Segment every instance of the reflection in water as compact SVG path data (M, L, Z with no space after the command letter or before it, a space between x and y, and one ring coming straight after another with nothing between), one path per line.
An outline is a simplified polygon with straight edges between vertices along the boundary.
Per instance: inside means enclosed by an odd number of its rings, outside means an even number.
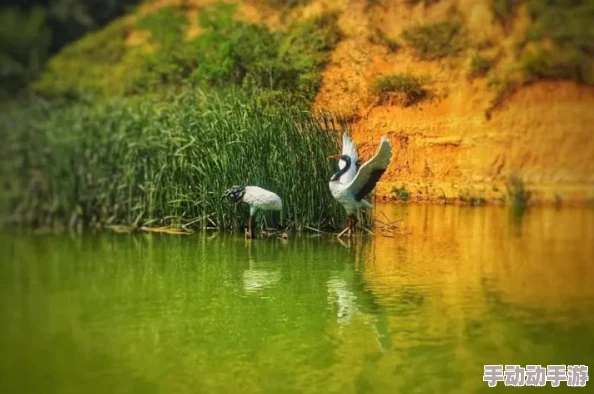
M257 264L250 263L250 268L244 271L243 275L244 289L247 293L253 293L261 291L278 283L281 277L280 269L272 270L253 267Z
M281 280L281 272L278 260L262 260L253 256L258 254L257 248L265 248L270 245L258 245L248 240L246 244L249 266L243 273L243 286L246 293L258 293L269 287L276 285ZM286 242L282 240L282 244L286 246ZM277 254L273 252L275 257L278 258ZM263 258L270 257L268 255Z
M331 238L296 237L288 242L273 239L252 241L222 234L177 238L152 234L84 236L33 236L0 234L0 243L5 257L0 264L0 374L6 392L194 392L447 393L490 392L482 380L483 364L590 364L594 349L594 210L528 209L518 222L506 209L420 206L379 206L392 219L404 219L405 235L356 239L342 243Z
M327 300L331 304L336 304L338 308L337 315L337 322L342 325L347 324L350 322L358 311L357 304L356 305L357 298L353 292L349 290L347 282L343 279L337 276L335 276L330 278L327 282L329 295Z
M382 353L390 349L391 345L391 338L389 334L389 322L386 311L379 305L374 296L365 286L363 277L359 268L365 264L363 260L369 247L369 243L362 240L354 241L348 240L348 247L353 249L352 254L354 258L352 264L345 264L342 269L333 272L327 282L328 294L328 302L332 307L336 307L336 320L339 325L344 326L351 324L356 318L360 318L367 326L368 335L375 337L378 348ZM341 245L345 247L345 242L338 240ZM343 330L339 332L345 335Z
M262 291L279 283L281 278L281 269L277 265L276 267L270 262L256 262L250 258L249 261L249 267L243 273L243 284L244 290L248 293L257 293Z

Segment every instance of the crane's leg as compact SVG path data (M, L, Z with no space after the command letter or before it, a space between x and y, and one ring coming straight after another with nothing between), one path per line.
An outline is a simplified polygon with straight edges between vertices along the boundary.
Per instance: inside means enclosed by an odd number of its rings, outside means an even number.
M248 221L247 229L246 238L250 239L254 239L255 237L255 233L253 225L253 215L250 215Z
M346 232L349 237L353 234L355 227L355 217L353 214L349 214L348 216L347 223L347 227L336 237L341 238Z

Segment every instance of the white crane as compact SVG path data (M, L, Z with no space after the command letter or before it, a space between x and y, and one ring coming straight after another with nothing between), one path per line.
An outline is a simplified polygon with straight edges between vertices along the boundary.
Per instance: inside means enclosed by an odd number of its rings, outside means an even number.
M348 227L339 234L340 238L348 229L348 235L351 236L355 228L355 214L358 209L363 208L372 208L371 204L363 198L374 189L376 184L387 168L390 162L392 153L390 144L386 137L381 138L380 144L375 156L366 162L357 169L358 157L356 146L346 133L343 133L342 139L343 143L342 154L331 155L330 159L339 159L339 169L331 178L329 184L330 190L334 198L343 206L347 213L348 217Z
M258 210L263 210L282 211L282 200L278 195L272 192L256 186L233 186L224 192L223 198L227 197L228 198L236 203L243 202L250 206L250 214L247 229L247 236L250 238L255 238L255 233L253 225L253 218Z

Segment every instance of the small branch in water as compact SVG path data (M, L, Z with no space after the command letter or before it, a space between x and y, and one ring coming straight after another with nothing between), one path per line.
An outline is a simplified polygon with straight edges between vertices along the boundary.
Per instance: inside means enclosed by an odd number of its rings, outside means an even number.
M348 231L349 227L346 227L342 232L337 235L337 238L341 238L344 234L345 233Z
M193 224L202 220L204 219L202 217L198 217L196 218L195 218L184 224L183 226L189 226Z
M131 226L121 225L107 225L109 226L105 226L105 228L113 231L119 233L129 233L135 230L135 228Z
M142 231L159 233L163 233L175 235L190 235L191 233L192 232L183 231L174 228L168 227L141 227L140 230Z
M144 226L147 226L160 220L162 219L158 218L152 218L154 219L150 219L145 222L144 221Z
M365 227L363 227L363 231L364 230L370 234L373 235L375 234L370 230Z
M330 234L330 233L305 225L303 227L308 230L323 234Z
M218 227L216 223L210 218L213 214L211 214L211 215L210 214L208 218L207 216L207 219L212 225L215 229L218 229ZM211 227L206 227L209 228L213 228Z

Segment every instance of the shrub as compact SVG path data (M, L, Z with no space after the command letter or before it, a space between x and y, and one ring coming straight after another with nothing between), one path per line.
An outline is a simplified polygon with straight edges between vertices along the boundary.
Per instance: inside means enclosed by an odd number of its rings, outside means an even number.
M507 27L509 23L513 18L520 1L516 0L491 0L491 10L496 21L503 25Z
M272 32L265 27L232 19L235 6L227 4L217 4L204 8L199 15L199 22L206 31L191 41L184 40L184 32L187 21L183 11L167 7L146 16L135 26L123 20L72 45L51 61L49 69L35 86L38 92L48 95L97 93L104 94L131 95L157 92L187 86L198 86L204 89L225 89L237 87L263 94L265 90L278 90L286 93L278 96L300 105L308 105L317 93L321 84L321 69L328 59L331 51L340 38L335 15L324 15L318 19L292 24L286 32ZM134 28L149 31L154 42L154 50L126 47L125 38L128 31ZM275 94L265 94L269 98Z
M400 188L396 187L392 187L392 192L398 200L402 202L406 202L409 200L410 196L410 192L406 189L406 185L403 184Z
M509 179L507 186L508 194L511 200L513 207L519 208L523 208L527 207L531 196L531 193L527 190L523 181L520 177L516 175L512 175Z
M67 94L90 93L123 93L123 80L117 71L127 55L127 49L125 43L126 32L129 27L125 20L118 20L102 30L87 35L81 39L67 46L57 55L50 59L44 72L39 79L32 84L34 90L45 95L52 96Z
M520 65L528 81L544 78L560 78L573 80L579 83L590 84L594 83L594 76L592 70L592 63L594 59L594 25L592 21L594 17L594 2L587 0L576 0L569 2L564 2L548 0L530 0L528 4L529 14L533 22L522 41L517 44L520 52L524 49L527 43L532 42L534 47L521 55Z
M491 66L491 62L487 59L479 54L474 53L471 58L468 74L469 78L474 78L483 76L487 73Z
M153 39L159 44L163 46L169 46L174 45L183 39L183 36L188 23L185 13L180 9L174 8L169 6L161 8L157 11L146 15L136 23L136 27L140 29L149 31Z
M487 113L488 118L492 109L498 107L508 95L522 85L544 79L565 79L588 85L594 85L594 73L592 66L594 59L594 25L592 21L594 17L594 3L588 0L574 0L567 2L552 0L529 0L527 6L532 23L522 40L518 41L516 49L519 61L514 64L516 71L513 76L507 75L503 77L492 77L490 85L496 89L495 97ZM498 3L501 10L513 10L517 3L508 1L494 1L493 4ZM527 49L527 43L532 43L531 47Z
M407 73L408 74L395 74L377 77L372 86L372 91L379 96L382 102L385 102L390 93L399 93L404 95L404 105L411 105L427 97L428 92L423 87L424 79Z
M381 45L387 47L389 51L394 52L398 50L400 46L397 41L392 39L385 34L380 28L376 28L370 38L370 41L374 44Z
M14 1L6 2L9 6L0 8L0 100L22 92L43 70L49 57L54 54L70 42L92 31L102 27L109 21L125 12L138 1L130 0L110 1L108 5L101 1L91 0L69 0L67 1Z
M528 2L528 9L533 23L526 36L525 42L549 39L558 47L564 49L573 49L583 54L594 55L594 25L591 20L594 20L594 2L587 0L557 1L550 0L532 0Z
M486 199L482 196L478 196L468 193L466 193L459 196L459 200L463 203L472 206L479 206L484 205L487 203Z
M501 75L494 74L490 74L487 79L487 85L494 90L494 95L485 113L487 119L490 119L493 110L500 108L507 97L518 89L523 83L521 77L518 73L517 70L511 69Z
M311 0L257 0L257 2L273 8L282 9L290 8L294 8L300 6L307 5Z
M419 4L423 4L424 7L426 7L432 4L438 3L440 1L438 0L406 0L406 4L410 6L415 6Z
M14 8L10 8L0 11L0 100L7 98L16 93L39 73L48 56L51 42L50 30L46 25L46 14L42 8L34 7L30 12L26 13Z
M402 36L408 45L416 49L418 55L421 59L428 60L438 59L447 56L457 55L463 48L464 35L461 28L461 23L454 21L443 21L409 28L403 31Z
M540 79L566 79L573 80L579 83L590 85L594 84L594 75L592 71L592 60L582 53L574 49L563 50L545 49L539 48L534 50L525 52L520 61L520 67L522 71L526 82L529 82Z

